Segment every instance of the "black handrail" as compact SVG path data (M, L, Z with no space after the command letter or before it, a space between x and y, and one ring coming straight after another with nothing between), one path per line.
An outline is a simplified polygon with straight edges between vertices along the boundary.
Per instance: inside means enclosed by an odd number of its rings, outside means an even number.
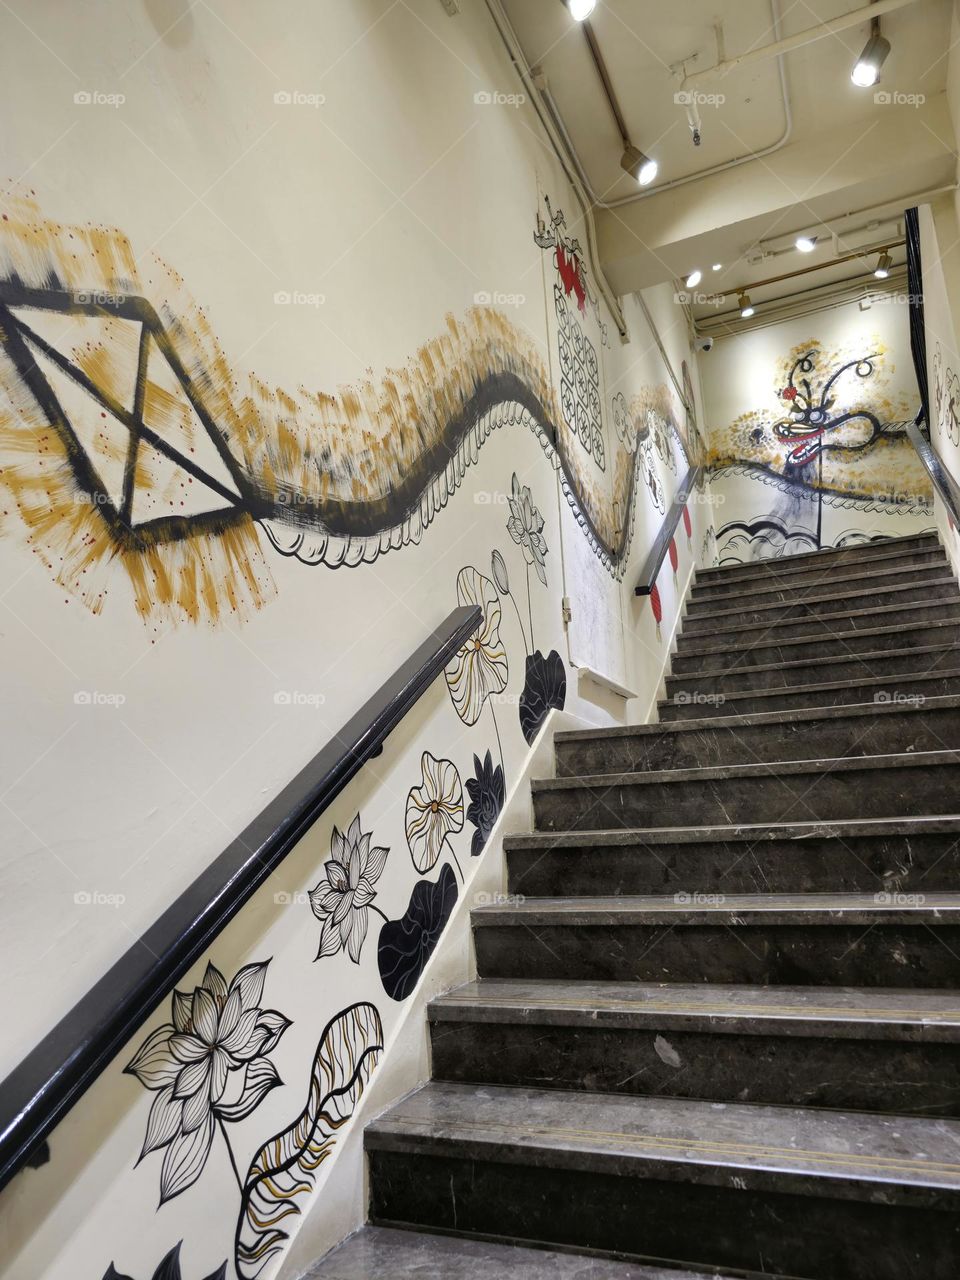
M676 494L662 526L644 564L635 588L635 594L639 596L649 595L655 584L670 542L673 537L691 493L700 480L704 470L701 465L695 465L689 469Z
M46 1137L191 966L207 951L213 940L283 860L367 760L379 753L385 740L483 620L480 606L459 606L278 795L22 1061L0 1085L0 1188L25 1164L34 1163Z
M921 431L919 424L923 419L922 409L915 422L906 424L906 432L931 480L934 487L950 513L956 526L960 529L960 487L945 466L931 443Z

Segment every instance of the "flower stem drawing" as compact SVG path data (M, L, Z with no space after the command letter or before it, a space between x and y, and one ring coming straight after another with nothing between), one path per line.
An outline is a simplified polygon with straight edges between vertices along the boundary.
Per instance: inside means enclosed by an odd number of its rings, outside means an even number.
M505 773L505 767L504 756L501 737L493 703L491 700L490 708L493 719L498 745L501 762L501 767Z
M509 582L505 561L499 550L494 550L492 557L492 570L494 581L500 594L510 598L516 614L525 650L529 654L532 644L532 636L529 644L518 604L510 591Z
M243 1190L243 1183L239 1171L231 1144L222 1117L218 1116L217 1121L225 1143L231 1167L236 1178L241 1194Z

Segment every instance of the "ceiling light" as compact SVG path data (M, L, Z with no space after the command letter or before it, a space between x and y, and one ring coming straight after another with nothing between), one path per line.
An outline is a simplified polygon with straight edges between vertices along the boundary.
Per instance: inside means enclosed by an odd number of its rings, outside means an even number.
M684 282L686 288L695 288L700 282L702 278L702 273L698 268L687 275Z
M740 314L742 318L748 318L754 315L755 311L749 296L746 292L741 292L738 297L738 304L740 307Z
M875 277L881 279L886 279L889 275L890 268L892 265L892 260L890 255L887 251L883 251L880 256L874 273Z
M816 246L816 237L801 235L796 238L795 245L796 249L801 252L806 253L812 252Z
M876 29L868 40L851 73L851 80L857 87L871 87L879 81L881 68L891 49L889 42Z
M590 16L596 6L597 0L566 0L567 6L572 17L577 21L583 21Z
M722 269L722 263L717 262L712 265L712 271L716 272Z
M621 158L621 168L635 179L640 186L645 186L652 182L658 173L658 165L656 161L648 157L641 151L628 142Z

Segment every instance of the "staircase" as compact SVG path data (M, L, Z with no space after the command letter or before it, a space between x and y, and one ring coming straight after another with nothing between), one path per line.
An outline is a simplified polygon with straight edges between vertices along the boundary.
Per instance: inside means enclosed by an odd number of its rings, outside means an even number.
M801 1277L805 1280L957 1280L960 1258L960 815L960 592L934 535L698 573L656 725L557 734L555 778L534 783L535 833L505 840L510 901L473 912L479 980L434 1001L429 1009L434 1079L371 1124L366 1132L372 1223L320 1263L314 1275L329 1280L379 1276L664 1280L695 1275Z

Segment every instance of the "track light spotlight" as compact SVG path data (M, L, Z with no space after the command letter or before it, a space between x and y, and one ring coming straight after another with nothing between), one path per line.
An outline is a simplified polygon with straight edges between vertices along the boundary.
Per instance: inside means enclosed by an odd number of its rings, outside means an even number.
M597 0L566 0L567 6L572 17L577 21L583 21L589 17L596 7Z
M628 142L621 158L621 168L635 179L642 186L649 185L657 175L658 165L656 161L648 157L641 151Z
M890 255L887 251L883 251L880 255L877 265L874 272L875 277L879 279L885 279L889 276L889 272L892 265L892 260Z
M880 34L879 29L875 28L859 57L851 73L851 80L857 87L871 87L879 81L881 68L891 49L890 43Z
M700 282L702 278L702 273L698 268L686 275L684 282L686 288L695 288Z
M815 249L817 241L815 236L799 235L795 241L795 246L798 251L805 253L811 252Z
M742 318L748 318L754 315L755 311L749 296L747 292L741 292L738 297L738 304L740 307L740 314Z

